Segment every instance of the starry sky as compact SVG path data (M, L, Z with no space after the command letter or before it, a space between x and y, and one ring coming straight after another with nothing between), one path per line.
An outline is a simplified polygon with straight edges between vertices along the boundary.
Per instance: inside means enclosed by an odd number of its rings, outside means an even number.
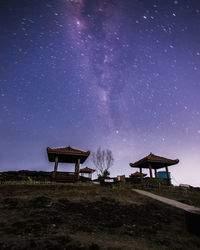
M0 171L23 169L53 171L53 164L47 161L46 147L64 147L69 145L78 149L94 151L99 147L112 150L115 161L110 175L124 174L128 175L137 170L129 167L129 163L137 161L151 152L172 159L179 159L180 163L169 168L174 184L185 183L200 187L200 43L200 0L195 0L31 0L0 0L0 139ZM73 166L60 164L59 170L71 171ZM83 166L94 167L90 157Z

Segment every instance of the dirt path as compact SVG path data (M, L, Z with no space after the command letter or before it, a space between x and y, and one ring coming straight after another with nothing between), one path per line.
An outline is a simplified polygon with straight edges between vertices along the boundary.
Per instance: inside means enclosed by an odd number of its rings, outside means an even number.
M142 195L144 195L156 200L157 200L164 203L183 210L188 212L199 213L200 215L200 208L198 208L194 206L188 205L174 200L160 196L153 194L149 192L137 189L132 189L133 191Z

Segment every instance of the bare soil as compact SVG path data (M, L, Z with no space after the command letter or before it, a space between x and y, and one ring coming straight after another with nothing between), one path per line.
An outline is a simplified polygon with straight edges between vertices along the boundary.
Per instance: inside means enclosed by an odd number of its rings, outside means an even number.
M200 238L188 232L185 225L185 215L183 211L170 207L158 202L135 193L130 188L120 187L111 188L98 186L90 184L49 184L21 185L10 185L2 184L0 187L0 249L70 249L175 249L200 249Z

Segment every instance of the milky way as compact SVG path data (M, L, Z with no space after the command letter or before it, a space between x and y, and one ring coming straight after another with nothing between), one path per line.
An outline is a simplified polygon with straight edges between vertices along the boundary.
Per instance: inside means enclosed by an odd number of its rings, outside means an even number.
M121 12L117 9L117 6L111 2L93 1L67 1L67 7L69 14L67 21L69 27L69 34L72 40L72 46L79 54L79 66L88 82L86 88L88 89L88 93L87 97L90 98L90 95L95 96L97 106L96 111L100 113L105 119L104 121L108 128L113 128L113 118L110 112L111 100L111 96L114 92L114 88L118 87L120 80L122 85L122 79L119 78L118 64L119 58L119 31L120 25L117 23L120 18L116 15Z
M57 147L70 145L80 149L95 151L99 146L112 149L115 163L111 171L112 175L135 172L127 165L152 152L170 158L179 158L181 163L171 168L174 183L186 182L195 185L200 185L199 179L200 113L200 4L198 0L167 1L149 0L67 0L53 1L49 0L19 1L8 0L1 3L0 14L1 21L0 32L1 45L0 54L1 63L0 78L0 106L1 110L0 125L1 170L33 169L52 170L52 165L48 163L45 150L47 146ZM85 164L93 168L91 160Z

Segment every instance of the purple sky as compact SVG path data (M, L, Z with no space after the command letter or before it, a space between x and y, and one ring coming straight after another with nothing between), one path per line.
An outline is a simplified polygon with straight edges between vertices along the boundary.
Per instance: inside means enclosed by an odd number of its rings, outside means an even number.
M95 151L99 147L112 149L115 161L110 175L128 174L138 170L129 168L129 163L137 161L151 152L172 159L179 158L180 164L170 167L174 184L185 183L200 187L200 26L200 0L194 0L99 0L7 0L0 2L0 44L0 107L1 111L0 122L0 163L1 171L26 169L52 171L54 164L47 162L46 147L60 147L69 145L78 149ZM94 167L90 158L83 166ZM59 169L72 170L71 166L63 165Z

